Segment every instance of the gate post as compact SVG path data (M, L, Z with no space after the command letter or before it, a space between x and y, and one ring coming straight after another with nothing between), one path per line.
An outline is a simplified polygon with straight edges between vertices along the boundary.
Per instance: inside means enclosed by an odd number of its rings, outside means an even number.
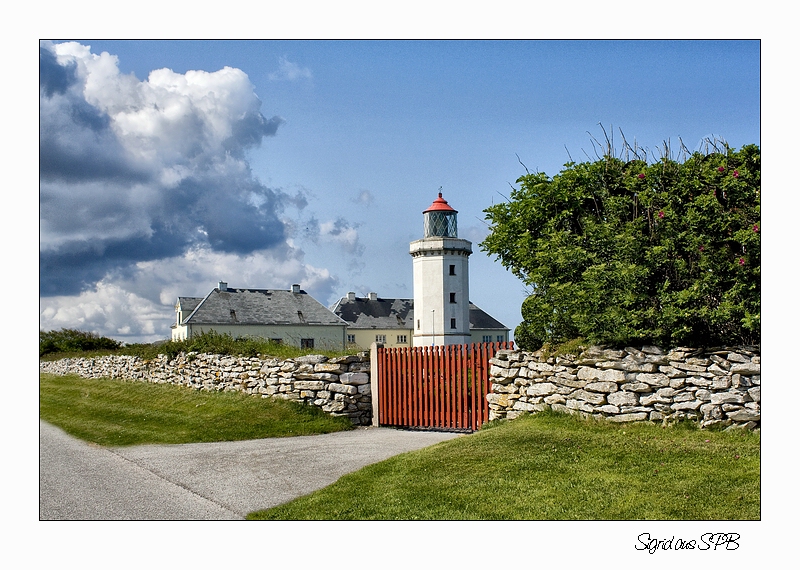
M383 345L373 342L370 347L370 379L371 393L372 415L372 426L379 426L379 374L378 353L377 349L383 347Z

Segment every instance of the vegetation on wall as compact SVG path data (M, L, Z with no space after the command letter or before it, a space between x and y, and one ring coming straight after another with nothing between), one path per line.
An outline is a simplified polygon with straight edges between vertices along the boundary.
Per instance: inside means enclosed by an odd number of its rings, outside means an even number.
M705 152L689 152L684 146L678 161L666 145L658 159L648 164L645 152L626 143L618 157L607 137L603 154L593 162L569 162L557 176L529 172L520 178L508 201L484 210L492 231L480 247L496 257L532 290L522 306L523 321L514 333L518 347L534 351L545 343L556 344L579 337L598 344L652 343L664 346L686 345L751 344L760 343L760 147L748 144L737 151L718 140L706 140Z
M72 329L67 329L63 328L58 331L40 331L40 357L52 353L66 353L90 351L105 350L114 350L118 349L122 346L121 342L89 332Z
M132 344L123 346L121 342L84 331L63 329L59 331L40 331L40 358L53 359L76 356L91 356L107 354L115 354L135 356L151 360L161 353L173 358L181 353L193 352L252 357L258 355L280 358L292 358L309 354L322 354L329 357L355 353L355 351L332 351L316 349L303 349L258 337L236 337L211 331L195 335L190 339L179 341L166 341L150 344Z

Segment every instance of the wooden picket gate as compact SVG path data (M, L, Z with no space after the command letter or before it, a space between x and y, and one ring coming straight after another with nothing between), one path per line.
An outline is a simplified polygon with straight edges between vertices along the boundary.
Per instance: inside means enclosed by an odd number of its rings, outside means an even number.
M489 409L486 397L490 389L489 373L490 361L498 350L513 348L513 342L501 342L427 347L376 348L377 363L377 425L472 431L476 430L484 423L488 421Z

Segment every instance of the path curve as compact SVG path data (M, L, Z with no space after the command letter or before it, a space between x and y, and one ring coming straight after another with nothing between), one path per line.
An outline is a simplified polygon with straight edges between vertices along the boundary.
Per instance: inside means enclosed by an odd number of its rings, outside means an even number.
M321 435L228 442L106 448L78 440L52 425L40 420L40 520L219 520L242 519L250 512L275 506L329 485L345 474L404 452L418 449L460 436L453 433L399 430L380 427L370 427Z

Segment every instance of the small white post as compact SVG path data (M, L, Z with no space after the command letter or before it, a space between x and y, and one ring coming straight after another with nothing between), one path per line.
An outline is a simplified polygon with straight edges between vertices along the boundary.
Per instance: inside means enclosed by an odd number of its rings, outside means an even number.
M372 342L370 348L370 380L371 392L372 414L372 426L379 427L379 399L378 376L378 364L377 349L383 345L376 342Z

